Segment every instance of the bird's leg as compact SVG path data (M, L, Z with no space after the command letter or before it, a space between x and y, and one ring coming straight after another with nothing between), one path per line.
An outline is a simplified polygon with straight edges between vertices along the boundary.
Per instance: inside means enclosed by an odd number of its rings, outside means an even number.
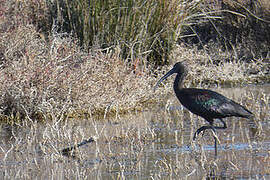
M216 132L215 129L215 127L211 125L209 126L203 126L196 130L195 134L194 132L193 140L195 140L197 136L198 135L203 131L208 130L206 129L210 129L214 131L214 134Z
M217 141L219 141L216 135L215 130L216 129L226 129L227 127L226 123L221 119L219 119L223 124L223 126L219 127L221 126L212 126L213 128L215 143L215 157L217 157Z
M199 130L198 128L194 134L193 139L194 140L195 140L197 136L198 135L203 131L207 130L205 129L210 129L213 127L211 126L203 126L199 128Z
M210 121L210 126L203 126L198 129L197 130L194 134L193 139L194 140L196 139L197 135L198 135L203 131L208 130L206 129L210 129L212 130L214 134L213 135L215 142L214 146L215 148L215 157L217 157L217 141L219 141L217 136L216 133L216 129L223 129L227 128L226 123L221 119L220 119L223 124L223 127L215 126L213 126L213 121Z
M206 129L211 129L213 131L214 135L213 135L215 142L214 146L215 148L215 157L217 157L217 141L219 141L217 137L216 132L215 126L212 125L212 122L210 126L203 126L198 129L194 134L193 138L193 142L196 138L198 134L199 135L202 131L208 130ZM220 127L216 128L219 129L220 129Z
M218 137L217 137L215 128L212 126L213 128L212 127L214 140L215 142L214 141L215 145L214 143L215 150L215 157L217 157L217 141L219 141Z

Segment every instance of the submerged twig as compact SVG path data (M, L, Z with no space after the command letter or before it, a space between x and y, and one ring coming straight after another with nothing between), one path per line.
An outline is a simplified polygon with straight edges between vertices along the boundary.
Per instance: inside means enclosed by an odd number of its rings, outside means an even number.
M62 155L66 156L70 156L71 155L70 152L75 149L79 148L81 146L95 141L96 140L92 137L88 138L90 139L85 140L80 143L79 143L76 145L66 148L61 151L62 153ZM74 155L71 157L76 157Z

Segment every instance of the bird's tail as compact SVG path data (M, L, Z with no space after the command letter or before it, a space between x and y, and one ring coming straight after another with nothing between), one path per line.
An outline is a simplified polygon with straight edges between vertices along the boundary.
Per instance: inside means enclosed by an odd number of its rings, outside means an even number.
M238 109L237 113L238 111L237 116L239 116L240 117L252 119L254 116L254 114L250 111L244 107L242 106L238 106L237 110Z

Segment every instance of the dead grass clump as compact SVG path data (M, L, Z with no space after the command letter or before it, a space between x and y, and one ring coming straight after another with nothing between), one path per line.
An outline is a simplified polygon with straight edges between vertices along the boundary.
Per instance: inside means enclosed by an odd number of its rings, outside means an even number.
M129 66L120 60L117 53L105 55L98 50L94 50L90 53L86 53L80 49L76 41L72 38L63 34L55 34L50 38L50 42L46 43L40 37L33 26L29 26L20 27L11 33L5 35L3 41L6 44L1 44L4 50L4 54L5 60L2 67L0 80L1 82L0 90L3 95L7 94L14 99L12 104L20 104L16 106L9 107L9 102L2 97L2 111L7 112L9 108L14 112L18 111L30 118L37 112L47 114L53 113L57 117L63 117L62 115L66 113L68 114L77 110L82 110L93 113L98 112L112 111L119 113L133 109L140 108L142 102L151 98L147 93L151 87L150 83L155 79L148 76L144 70L134 66ZM3 114L9 115L11 112Z
M1 7L1 12L0 17L2 21L0 23L0 31L3 32L10 32L14 30L19 26L24 26L28 24L33 24L36 28L45 32L50 30L50 27L52 23L49 22L49 13L48 6L49 2L47 1L43 1L29 0L25 1L9 0L1 0L0 2L2 6Z
M1 44L3 48L4 59L0 71L1 112L5 115L10 116L18 116L22 118L45 120L54 118L59 119L65 119L69 117L84 117L89 113L104 117L111 115L122 114L136 110L141 111L147 106L161 98L160 94L165 94L172 89L164 89L160 88L154 94L152 87L157 80L148 73L149 69L141 65L139 60L131 66L120 60L118 51L105 54L98 50L93 49L89 54L80 49L77 41L73 38L65 34L55 33L49 37L49 42L44 41L35 30L33 26L29 25L20 27L15 31L3 34ZM254 82L247 70L250 68L257 68L259 73L254 75L254 79L265 74L260 73L260 69L266 63L260 62L254 62L249 64L237 62L227 62L216 64L210 62L207 52L194 49L189 49L179 46L172 55L173 61L181 61L184 59L189 59L191 69L187 86L199 86L213 84L245 84ZM171 67L165 67L162 72L158 72L157 79ZM172 77L168 82L174 81Z
M227 61L213 62L207 51L203 49L199 50L195 48L186 48L182 46L178 46L171 55L172 63L173 64L184 59L188 59L190 68L189 75L187 81L187 87L193 86L197 87L204 86L219 85L234 86L238 86L248 84L255 84L259 83L263 84L269 82L270 82L269 69L269 63L263 59L259 59L250 62L234 61ZM223 51L219 48L219 58L230 59L232 54Z

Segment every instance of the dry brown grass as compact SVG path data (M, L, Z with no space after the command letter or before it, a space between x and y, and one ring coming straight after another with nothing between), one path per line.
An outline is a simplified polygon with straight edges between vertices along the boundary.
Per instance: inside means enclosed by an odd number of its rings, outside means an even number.
M205 179L211 176L234 179L259 177L258 180L269 177L269 121L269 85L260 88L252 86L248 88L214 89L248 107L255 114L259 121L259 125L256 136L248 125L248 121L240 118L227 118L228 129L217 132L221 142L219 146L219 157L215 161L214 156L213 140L210 132L206 132L203 137L199 137L192 147L192 135L196 129L206 122L202 119L183 110L175 110L168 108L164 109L164 103L168 107L179 106L177 98L171 94L167 99L160 102L161 106L138 114L109 118L110 122L98 121L91 116L80 121L57 121L42 123L27 121L15 126L6 125L1 126L0 157L1 174L4 179L32 179L36 177L43 179L53 178L58 179L92 179L97 177L101 179L141 179L145 178L164 179L168 178L175 179ZM90 137L96 137L97 141L81 147L74 152L75 158L69 158L61 155L61 150Z
M145 65L146 58L136 59L131 65L120 59L121 49L109 50L99 49L94 47L88 52L82 50L77 39L67 34L57 32L56 25L45 35L39 32L40 29L36 23L44 21L47 15L44 2L38 1L3 1L7 9L2 9L0 29L0 107L2 120L27 119L50 120L54 117L62 120L69 117L80 118L94 114L103 118L109 115L115 115L142 110L160 100L171 89L165 88L160 88L154 93L152 88L156 81L172 66L163 67L161 71ZM224 52L220 48L216 51L205 46L201 51L193 47L188 47L181 44L176 46L170 57L171 64L177 61L188 59L190 63L190 74L186 85L198 87L216 84L237 85L252 83L264 83L269 82L269 62L264 59L257 59L248 63L230 60L237 58L234 52ZM14 14L12 9L19 13ZM167 82L172 82L173 78Z
M189 69L190 69L189 76L187 81L187 85L190 86L200 87L204 86L205 87L215 85L238 86L257 83L261 83L263 84L269 82L269 63L264 61L261 59L247 63L248 62L236 61L229 61L227 62L223 59L229 59L232 55L231 53L223 52L221 50L213 56L206 51L205 49L199 50L195 48L189 48L178 46L173 52L171 56L172 64L176 62L184 60L188 60L190 65ZM220 59L217 63L211 58Z
M107 110L119 112L123 110L136 109L138 103L150 98L150 94L146 93L151 90L151 86L155 79L148 75L146 71L142 69L134 69L134 67L130 67L120 60L117 53L104 55L100 50L94 50L89 53L82 52L72 37L64 37L59 34L52 36L48 44L38 36L40 35L34 30L34 26L20 27L2 39L5 43L4 54L4 61L2 65L1 74L2 110L6 115L10 115L19 112L25 116L31 117L37 112L58 114L60 116L65 112L70 113L78 110L88 112L95 112Z
M49 42L43 40L33 26L29 25L20 27L10 33L3 34L2 38L3 60L1 66L1 84L0 88L1 94L1 104L2 114L13 117L17 116L28 119L50 119L52 115L61 119L67 118L67 115L71 117L80 117L89 114L93 114L105 116L111 113L115 115L137 110L141 110L159 99L158 95L165 90L161 88L154 94L152 87L160 76L172 66L165 67L155 78L149 74L150 69L144 68L137 64L130 66L120 60L117 52L110 52L106 55L97 49L87 53L81 50L73 38L62 34L55 34L51 36ZM193 49L183 48L179 46L172 55L173 62L189 59L190 65L190 75L188 81L187 86L203 86L215 83L218 84L242 84L251 83L258 80L258 77L264 77L264 74L260 74L254 75L254 79L247 73L247 69L254 68L261 70L265 63L261 62L246 63L234 62L223 63L218 66L212 63L208 60L209 56L206 52Z
M138 59L132 64L126 64L119 56L121 49L104 53L104 49L93 48L88 53L81 49L77 39L68 34L56 32L53 28L46 36L37 29L40 24L32 19L46 20L46 12L41 11L46 1L1 1L10 8L1 8L0 20L0 108L1 120L7 120L14 125L1 123L0 159L1 175L2 179L95 179L133 179L151 178L156 179L168 178L175 179L207 179L216 174L218 178L269 178L269 147L264 146L269 144L269 89L253 87L241 89L223 89L218 85L239 85L253 83L269 83L269 60L261 58L255 59L249 62L234 61L236 54L226 51L210 51L206 45L200 50L195 47L189 47L182 45L176 46L170 57L171 64L160 69L141 65L147 59ZM171 68L173 63L188 59L190 66L190 72L185 86L208 87L216 84L220 88L214 89L244 105L255 114L257 129L250 128L245 120L233 118L227 120L229 129L218 132L223 147L220 151L220 159L213 160L214 150L207 150L207 145L211 145L213 139L206 135L196 141L197 148L193 151L184 149L190 144L194 130L206 121L178 107L179 102L173 95L172 84L173 78L168 79L163 87L159 87L154 93L153 86L164 73ZM61 150L90 137L96 137L97 141L79 148L74 159L62 156ZM237 149L237 144L249 146L243 149ZM156 106L147 113L147 107ZM109 121L98 121L103 118ZM45 122L39 124L38 120Z

